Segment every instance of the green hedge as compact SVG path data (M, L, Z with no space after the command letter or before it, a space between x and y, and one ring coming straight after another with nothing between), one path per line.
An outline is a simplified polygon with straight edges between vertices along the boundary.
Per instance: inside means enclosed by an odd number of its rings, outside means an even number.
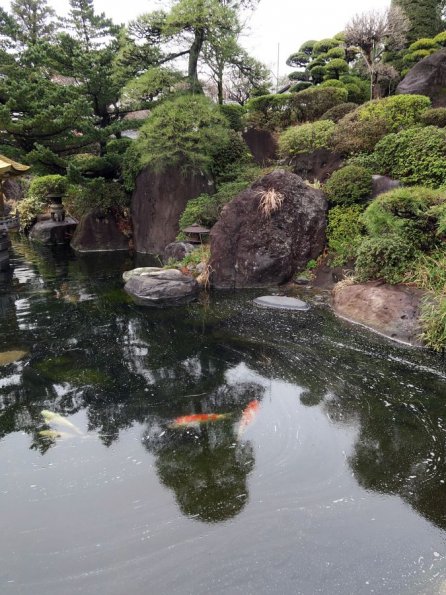
M349 204L370 198L372 190L372 174L368 169L355 165L348 165L334 172L324 186L324 190L330 202L338 204Z
M318 149L325 148L329 146L336 125L331 120L323 120L300 125L290 128L281 134L279 138L279 151L281 156L285 158L289 158L297 154L304 153L310 153Z

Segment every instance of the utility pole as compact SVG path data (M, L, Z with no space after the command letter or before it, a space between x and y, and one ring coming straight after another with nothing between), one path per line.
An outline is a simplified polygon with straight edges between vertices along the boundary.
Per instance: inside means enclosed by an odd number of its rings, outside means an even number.
M279 89L279 81L280 55L280 43L278 43L277 54L277 61L276 80L276 93L278 93Z

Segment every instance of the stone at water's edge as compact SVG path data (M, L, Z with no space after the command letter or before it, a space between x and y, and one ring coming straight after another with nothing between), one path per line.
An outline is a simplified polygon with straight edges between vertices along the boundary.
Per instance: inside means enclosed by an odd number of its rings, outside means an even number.
M213 184L209 178L201 174L196 174L190 171L183 172L181 166L168 168L162 172L155 172L146 167L138 176L132 198L131 206L135 251L143 253L162 254L166 246L175 240L179 230L179 219L185 208L188 201L204 193L212 194L214 190Z
M79 252L119 251L129 250L129 241L119 228L116 218L112 213L99 210L95 210L88 213L82 217L74 234L71 243L72 248Z
M424 58L409 70L408 74L405 77L399 84L397 88L397 93L402 94L418 94L425 95L431 98L433 107L446 107L446 49L443 49Z
M295 298L283 296L262 296L253 300L256 305L266 308L279 309L298 311L307 311L311 308L307 303Z
M55 222L51 220L41 221L37 222L32 228L30 232L29 237L31 240L43 245L68 244L71 240L78 223L76 220L70 217L66 217L65 221L61 222Z
M193 277L186 275L175 269L160 269L144 275L133 276L129 279L124 288L126 292L130 295L136 304L144 306L157 307L159 308L173 306L180 306L189 303L197 298L199 290L198 283Z
M415 346L422 346L419 338L421 330L419 323L420 302L423 292L419 290L405 286L393 286L378 282L350 285L343 285L336 287L333 292L333 307L336 314L352 322L361 324L391 339Z
M128 282L132 278L134 277L147 276L153 273L165 270L160 267L139 267L128 271L125 271L122 275L124 282Z
M212 284L217 288L246 288L263 287L280 284L289 280L295 272L304 269L308 260L316 258L322 251L325 245L325 233L327 202L322 192L309 187L299 176L283 170L277 170L255 182L251 187L240 194L223 209L220 218L211 230L211 256ZM263 192L273 189L284 197L280 207L269 215L262 214L259 207Z

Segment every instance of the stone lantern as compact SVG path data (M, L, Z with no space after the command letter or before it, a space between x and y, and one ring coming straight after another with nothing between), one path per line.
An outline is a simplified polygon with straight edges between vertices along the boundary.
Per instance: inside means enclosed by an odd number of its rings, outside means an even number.
M52 221L57 222L61 222L65 221L65 209L62 202L63 196L61 193L54 193L46 195L50 203L50 214Z

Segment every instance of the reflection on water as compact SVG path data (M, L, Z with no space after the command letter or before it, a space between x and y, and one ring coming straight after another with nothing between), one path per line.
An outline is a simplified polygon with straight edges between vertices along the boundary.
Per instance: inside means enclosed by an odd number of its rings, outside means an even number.
M321 307L304 314L270 312L251 307L252 294L220 294L205 302L178 309L150 311L135 307L122 290L121 273L133 265L127 255L78 257L68 250L38 250L24 242L15 242L12 276L0 280L0 352L21 352L25 356L0 366L0 460L5 462L0 498L13 511L3 530L16 533L17 559L0 539L0 556L9 570L0 571L0 585L12 585L10 592L57 593L92 592L122 593L124 579L133 581L129 593L144 593L145 580L152 581L154 592L264 592L302 593L435 592L444 576L442 541L446 527L446 431L445 373L442 361L432 354L402 349L335 320ZM89 526L71 545L60 544L54 579L49 579L20 536L30 531L25 521L31 508L44 525L47 504L57 514L71 504L73 531L87 518ZM206 556L204 545L212 526L218 532L218 568L225 578L216 582L204 567L193 579L187 569L192 556ZM55 411L81 425L78 433L54 427L41 410ZM181 415L225 414L214 422L177 427L171 422ZM28 538L51 568L55 549L43 545L37 524ZM242 416L252 402L261 404L244 432L239 431ZM76 552L89 547L89 539L107 542L82 561ZM35 468L46 487L36 499ZM363 558L350 567L358 545L363 548ZM118 556L127 562L117 570L111 562ZM112 525L102 504L109 501ZM162 585L163 568L172 577ZM378 551L386 558L376 565ZM251 547L253 559L243 557ZM166 555L172 546L179 553ZM153 550L140 549L147 542ZM111 477L105 469L117 469Z

